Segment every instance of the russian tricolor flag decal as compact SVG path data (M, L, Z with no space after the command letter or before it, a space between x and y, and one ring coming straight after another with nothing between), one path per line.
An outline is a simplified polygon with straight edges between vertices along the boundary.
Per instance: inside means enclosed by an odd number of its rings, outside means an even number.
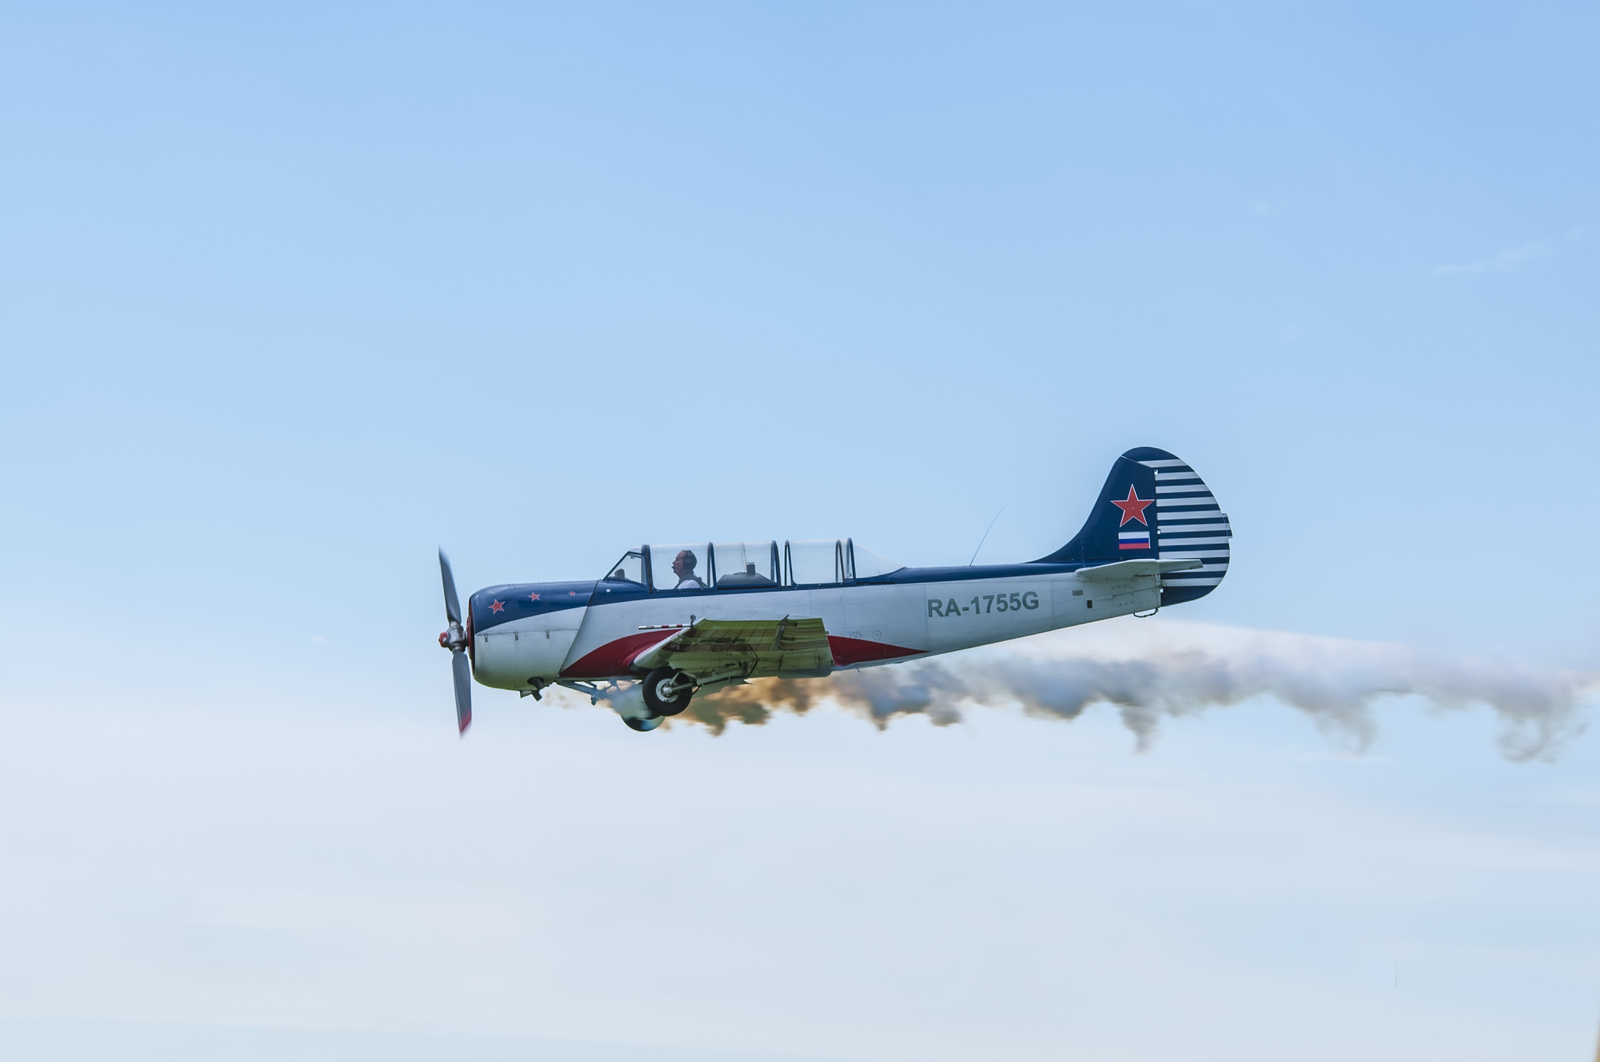
M1119 532L1119 549L1123 550L1136 549L1150 549L1150 533L1147 529L1142 531Z

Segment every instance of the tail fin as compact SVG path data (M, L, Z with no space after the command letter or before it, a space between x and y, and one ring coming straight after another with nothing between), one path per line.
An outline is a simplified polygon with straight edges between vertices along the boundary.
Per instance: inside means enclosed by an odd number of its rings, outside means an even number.
M1194 558L1202 561L1202 567L1163 574L1163 606L1201 598L1220 583L1228 568L1230 529L1228 519L1201 478L1184 462L1164 450L1142 446L1128 451L1117 460L1084 527L1065 546L1037 562L1102 564L1121 560Z

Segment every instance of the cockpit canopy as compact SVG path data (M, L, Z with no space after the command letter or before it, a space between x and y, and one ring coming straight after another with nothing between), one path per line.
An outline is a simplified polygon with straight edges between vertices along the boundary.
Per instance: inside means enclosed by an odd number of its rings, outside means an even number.
M890 574L904 567L872 551L854 545L851 539L816 540L766 541L651 545L627 552L603 578L603 582L634 585L655 592L763 587L802 587L835 585Z

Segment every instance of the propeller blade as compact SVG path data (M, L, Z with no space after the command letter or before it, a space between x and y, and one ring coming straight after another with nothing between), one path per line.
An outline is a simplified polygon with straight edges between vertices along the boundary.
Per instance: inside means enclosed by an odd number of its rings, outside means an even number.
M456 649L452 654L452 665L456 708L458 721L459 733L464 734L471 722L471 668L465 652Z
M439 556L443 585L447 617L452 622L459 624L461 620L461 616L458 598L450 565L446 556L440 548Z

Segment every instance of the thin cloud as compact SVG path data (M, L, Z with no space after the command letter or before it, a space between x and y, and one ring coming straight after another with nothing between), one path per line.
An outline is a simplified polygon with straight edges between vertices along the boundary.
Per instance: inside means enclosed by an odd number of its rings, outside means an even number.
M1525 270L1554 255L1561 244L1575 241L1583 235L1582 227L1572 229L1562 237L1537 240L1502 250L1493 255L1465 264L1445 264L1436 268L1435 274L1464 274L1513 273Z

